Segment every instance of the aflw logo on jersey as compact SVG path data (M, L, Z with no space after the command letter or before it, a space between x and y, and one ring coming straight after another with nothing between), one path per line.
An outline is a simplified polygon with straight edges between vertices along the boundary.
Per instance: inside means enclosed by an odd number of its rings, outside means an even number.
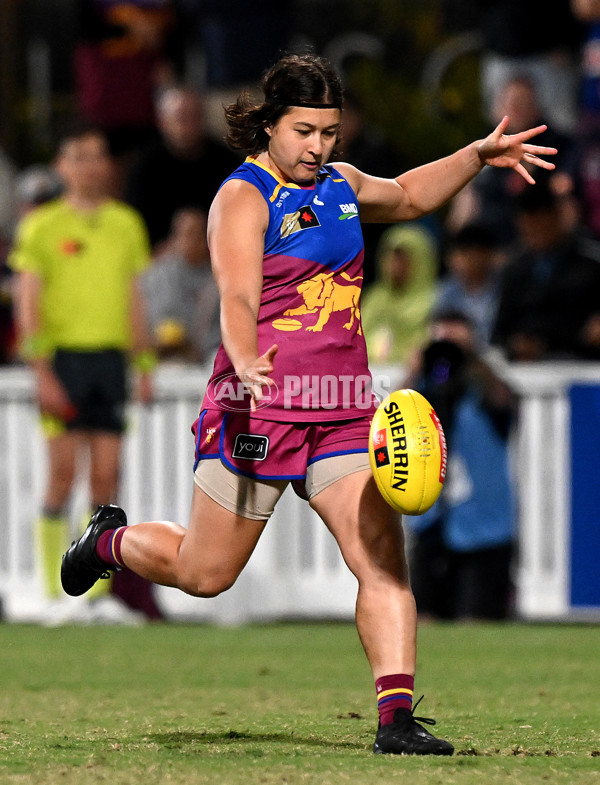
M290 214L286 214L283 219L280 232L282 238L287 237L294 233L310 228L320 226L320 223L310 204Z

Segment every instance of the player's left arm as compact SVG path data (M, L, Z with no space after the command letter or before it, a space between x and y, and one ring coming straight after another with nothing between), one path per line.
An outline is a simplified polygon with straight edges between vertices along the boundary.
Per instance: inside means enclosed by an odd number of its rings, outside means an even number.
M554 164L538 156L545 155L554 155L557 151L553 148L530 144L530 139L546 130L545 124L514 135L504 134L510 120L506 116L488 137L474 142L452 154L409 171L393 179L377 178L362 172L349 164L336 164L336 168L345 176L355 192L360 206L360 213L362 222L393 222L416 219L439 208L455 195L487 165L504 168L514 168L528 183L533 184L535 180L523 164L528 164L550 170L554 168Z

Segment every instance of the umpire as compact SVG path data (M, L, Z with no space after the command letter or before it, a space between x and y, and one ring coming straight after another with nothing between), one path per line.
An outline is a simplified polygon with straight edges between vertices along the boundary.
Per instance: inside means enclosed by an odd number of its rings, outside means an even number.
M135 210L109 196L113 164L104 133L88 128L78 128L61 141L55 165L65 187L62 195L29 212L21 221L9 262L18 275L16 309L21 355L33 370L48 455L48 474L42 512L36 528L36 549L46 595L51 602L62 596L59 578L60 559L69 535L67 508L82 447L89 452L91 502L94 506L114 500L117 491L127 388L127 360L130 351L137 371L138 397L147 402L152 396L151 373L154 363L146 328L143 303L138 287L139 276L147 268L151 252L143 220Z

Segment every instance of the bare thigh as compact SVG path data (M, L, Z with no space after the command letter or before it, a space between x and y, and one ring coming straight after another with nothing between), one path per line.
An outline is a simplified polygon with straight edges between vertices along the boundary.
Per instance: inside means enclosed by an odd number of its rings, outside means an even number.
M168 521L150 521L131 526L123 537L121 544L121 552L125 565L146 579L164 585L176 587L193 596L212 597L226 590L234 583L249 559L266 525L266 520L255 520L244 517L223 507L204 492L198 485L194 486L189 523L187 528Z
M399 516L385 502L377 489L370 470L365 470L348 475L340 479L312 498L311 504L335 537L346 562L359 581L376 575L392 577L403 582L408 582L408 573L405 556L403 532Z
M185 591L202 596L213 596L230 587L239 575L251 556L268 521L257 521L240 516L222 507L196 485L194 486L189 526L181 542L177 560L178 583Z

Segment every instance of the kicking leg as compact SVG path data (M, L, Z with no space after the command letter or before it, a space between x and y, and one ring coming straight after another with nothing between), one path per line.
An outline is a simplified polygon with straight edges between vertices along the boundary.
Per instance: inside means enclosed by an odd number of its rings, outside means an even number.
M189 527L187 529L169 521L157 521L128 526L125 514L119 507L108 505L97 510L83 536L71 546L63 558L61 576L63 588L68 594L79 595L87 591L109 570L123 565L142 577L159 584L176 587L194 596L210 597L215 596L232 585L250 557L270 515L258 520L228 510L212 499L195 484ZM281 487L274 490L274 504L286 483L281 483Z
M195 484L188 530L171 522L142 523L128 528L124 534L121 545L122 562L135 572L152 581L163 585L174 586L192 595L206 597L215 596L233 585L252 553L265 526L267 521L258 521L243 517L223 508Z

